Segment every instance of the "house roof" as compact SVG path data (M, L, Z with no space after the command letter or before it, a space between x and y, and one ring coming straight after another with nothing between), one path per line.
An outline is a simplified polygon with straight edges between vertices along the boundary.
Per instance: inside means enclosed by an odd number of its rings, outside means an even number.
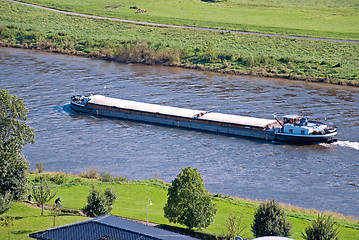
M82 239L91 240L133 240L137 239L146 240L195 240L195 238L190 237L154 227L149 226L114 216L110 215L105 215L90 220L60 227L29 234L29 237L41 240L84 240Z

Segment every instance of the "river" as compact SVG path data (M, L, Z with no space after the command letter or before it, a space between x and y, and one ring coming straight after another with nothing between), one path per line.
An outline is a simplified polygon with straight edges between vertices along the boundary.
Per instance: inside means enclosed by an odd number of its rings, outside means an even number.
M335 211L348 215L359 216L359 89L321 84L217 74L177 68L115 63L85 58L16 49L0 48L0 87L24 99L28 109L28 124L35 129L37 143L24 146L23 153L30 163L30 168L35 169L35 163L44 162L48 171L62 171L70 173L80 173L91 167L119 176L126 176L131 180L157 178L170 182L180 173L182 167L191 166L199 169L207 189L212 193L262 200L271 199L301 207ZM272 115L298 114L305 115L314 120L324 120L338 126L338 143L303 146L278 144L256 140L167 127L142 123L80 115L69 111L69 98L74 94L98 94L125 99L173 106L272 119Z

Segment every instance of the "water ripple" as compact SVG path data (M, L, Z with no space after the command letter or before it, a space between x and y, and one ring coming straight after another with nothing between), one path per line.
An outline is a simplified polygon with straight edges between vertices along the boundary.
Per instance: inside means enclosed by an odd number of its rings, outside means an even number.
M91 166L116 175L125 175L130 179L145 179L158 177L169 182L186 166L196 167L202 175L207 188L210 192L262 200L274 198L279 201L305 207L337 211L346 214L359 213L357 201L359 197L358 185L359 115L358 107L359 89L283 80L273 80L199 72L184 69L127 64L117 64L105 61L15 49L0 48L0 86L25 100L29 111L28 122L36 131L36 144L26 145L23 152L34 170L35 162L45 162L46 170L79 173ZM314 120L327 119L339 128L338 143L303 146L276 144L255 140L134 122L80 115L69 109L69 97L74 94L99 94L126 99L173 106L270 118L274 114L281 115L290 113L305 114Z

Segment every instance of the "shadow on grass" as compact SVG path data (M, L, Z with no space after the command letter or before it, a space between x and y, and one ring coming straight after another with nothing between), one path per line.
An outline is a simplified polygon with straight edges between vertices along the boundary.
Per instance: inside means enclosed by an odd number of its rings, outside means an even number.
M220 2L222 1L210 0L201 0L202 2L206 2L215 3Z
M11 234L18 235L22 235L27 234L27 235L33 232L34 231L28 230L20 230L16 231L11 231Z
M164 224L161 224L155 227L166 230L180 234L193 237L196 238L210 240L214 240L218 239L219 236L201 232L184 228L172 226Z

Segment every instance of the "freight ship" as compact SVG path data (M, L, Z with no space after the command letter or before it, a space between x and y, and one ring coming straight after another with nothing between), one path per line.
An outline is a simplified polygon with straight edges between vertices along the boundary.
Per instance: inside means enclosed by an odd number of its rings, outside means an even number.
M308 118L295 115L290 115L284 116L282 122L278 118L268 119L258 118L196 110L131 101L108 97L101 95L94 95L88 96L76 95L71 97L70 106L74 111L93 115L124 119L178 127L219 133L260 139L268 141L283 142L299 144L330 143L336 141L337 129L320 122L307 120Z

